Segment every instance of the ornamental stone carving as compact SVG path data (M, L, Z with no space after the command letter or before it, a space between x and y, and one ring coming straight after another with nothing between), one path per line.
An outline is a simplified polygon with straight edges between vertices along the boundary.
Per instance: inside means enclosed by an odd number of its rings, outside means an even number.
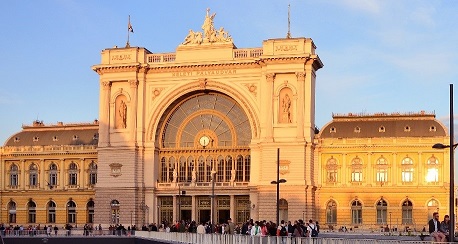
M191 29L189 30L188 34L185 38L181 45L199 45L207 43L232 43L233 41L231 36L225 31L223 27L221 27L217 30L214 26L214 17L216 16L216 12L210 15L210 10L211 9L207 8L206 16L203 24L201 28L202 28L203 32L196 32Z

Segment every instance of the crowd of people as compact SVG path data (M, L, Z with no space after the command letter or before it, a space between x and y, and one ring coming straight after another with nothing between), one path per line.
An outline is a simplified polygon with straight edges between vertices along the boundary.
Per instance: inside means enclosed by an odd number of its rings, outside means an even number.
M142 228L143 231L177 232L184 232L202 234L208 234L212 233L223 234L236 234L258 236L281 236L304 237L317 237L320 230L319 222L314 222L311 218L307 223L301 219L294 221L294 223L282 220L279 226L271 221L262 220L264 221L254 221L252 218L241 225L235 225L230 217L225 223L212 225L208 222L204 222L197 224L196 221L177 221L171 224L164 221L158 226L154 223L153 223L148 226L144 225Z

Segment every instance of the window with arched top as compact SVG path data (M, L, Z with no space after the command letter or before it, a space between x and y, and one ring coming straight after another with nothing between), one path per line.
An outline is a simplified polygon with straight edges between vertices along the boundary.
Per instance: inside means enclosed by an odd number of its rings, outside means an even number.
M95 214L94 210L95 204L93 200L91 200L87 202L86 207L86 215L87 217L86 222L89 223L94 223L94 218Z
M413 205L411 201L409 200L405 200L402 204L402 224L412 224L413 222Z
M330 200L327 204L326 209L326 220L327 224L337 224L337 204L334 200Z
M425 180L427 183L438 183L439 181L439 162L437 158L433 155L427 160L427 167L426 171Z
M38 168L36 164L34 163L32 163L29 167L29 186L30 188L34 188L38 187Z
M351 204L351 210L352 224L354 225L358 225L362 224L362 203L358 200L354 200Z
M288 202L287 200L282 198L283 199L279 199L279 215L280 221L283 220L287 221L288 219Z
M401 165L401 173L402 183L411 183L413 182L414 174L414 170L413 161L411 158L407 157L406 157L402 160Z
M327 160L326 165L326 181L329 183L335 183L337 182L338 170L337 160L331 156L331 158Z
M112 200L110 204L111 210L111 223L114 224L119 224L120 218L120 204L118 200Z
M76 223L77 219L75 218L77 217L76 212L76 203L74 201L70 200L67 204L67 223L72 223L70 224Z
M47 205L47 223L56 223L56 203L53 201L49 201Z
M377 224L385 225L387 222L387 203L384 199L380 199L377 203L376 207L377 215Z
M9 223L16 223L16 203L14 201L10 201L8 204L7 209L8 207L8 219Z
M97 164L93 161L92 161L89 166L89 172L88 170L89 176L89 184L90 186L94 186L97 182L97 172L98 168Z
M356 157L352 160L351 165L351 181L355 183L361 183L363 178L363 169L362 160L358 157Z
M388 164L386 159L382 156L376 161L376 181L380 184L382 184L388 181Z
M56 164L55 163L51 163L49 167L49 177L48 182L47 182L49 187L52 188L56 186L57 186L58 182L58 169Z
M433 214L434 212L438 212L439 210L439 204L437 200L433 199L432 199L427 202L428 214L428 220L433 218Z
M70 187L74 186L73 187L77 186L78 182L78 169L77 165L73 162L69 164L69 185Z
M28 223L36 223L36 204L32 201L30 200L27 205L28 219Z
M10 171L9 173L10 179L10 183L9 181L10 188L18 188L19 184L19 168L16 164L12 164L10 167Z

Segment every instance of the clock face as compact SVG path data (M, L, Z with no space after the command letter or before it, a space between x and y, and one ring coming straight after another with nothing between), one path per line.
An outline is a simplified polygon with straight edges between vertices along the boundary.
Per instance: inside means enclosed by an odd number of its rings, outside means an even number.
M204 147L206 147L210 142L210 138L207 136L202 136L199 140L200 144Z

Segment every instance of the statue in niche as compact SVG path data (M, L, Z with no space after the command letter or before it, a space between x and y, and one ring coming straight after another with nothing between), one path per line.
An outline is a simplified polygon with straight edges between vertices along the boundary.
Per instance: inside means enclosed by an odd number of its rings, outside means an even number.
M118 111L120 121L119 128L126 128L127 126L126 122L127 118L127 106L123 99L121 100Z
M285 94L282 100L282 104L283 114L286 115L286 121L287 123L291 123L291 100L288 94Z

